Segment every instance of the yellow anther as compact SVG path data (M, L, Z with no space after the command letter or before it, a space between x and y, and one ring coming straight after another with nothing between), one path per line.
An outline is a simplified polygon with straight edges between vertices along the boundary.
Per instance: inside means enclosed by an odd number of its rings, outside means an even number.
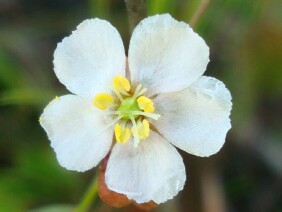
M57 96L55 96L55 100L59 100L59 97Z
M116 90L122 93L122 92L127 91L127 92L130 91L131 87L129 82L125 77L121 76L117 76L113 79L113 83Z
M103 110L107 109L109 107L113 104L114 100L114 98L110 95L106 93L99 93L101 94L97 94L93 100L93 102L94 106L95 106L100 109Z
M116 124L114 128L115 133L116 141L123 144L124 143L125 143L130 139L131 135L130 129L125 127L123 130L121 126L119 125L121 124Z
M144 112L153 112L155 111L154 104L151 99L148 98L144 96L142 96L138 98L137 101L138 105L141 110L144 110Z
M149 123L145 118L142 122L142 124L140 120L140 122L138 122L137 126L139 139L145 139L149 136L150 128ZM135 128L133 126L132 131L133 136L135 132Z

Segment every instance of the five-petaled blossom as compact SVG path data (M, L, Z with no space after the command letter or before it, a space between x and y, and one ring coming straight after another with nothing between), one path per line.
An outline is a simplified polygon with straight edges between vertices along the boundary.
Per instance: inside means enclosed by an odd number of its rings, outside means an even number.
M45 109L40 119L40 123L47 133L60 164L70 170L85 171L95 167L111 151L105 173L105 180L107 187L111 190L125 195L138 203L144 203L152 200L158 204L172 198L183 188L186 178L185 168L182 158L175 147L194 155L205 157L217 153L224 144L227 131L231 128L229 117L232 105L230 93L222 82L214 78L202 76L209 61L209 49L204 40L190 28L188 24L177 21L167 14L145 18L134 30L129 47L128 58L126 58L122 40L116 29L108 22L97 18L83 21L71 35L58 44L54 54L54 70L61 83L65 85L72 94L55 98Z

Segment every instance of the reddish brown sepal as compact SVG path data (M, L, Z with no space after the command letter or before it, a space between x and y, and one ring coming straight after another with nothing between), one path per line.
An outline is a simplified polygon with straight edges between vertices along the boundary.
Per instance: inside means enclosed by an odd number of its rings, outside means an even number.
M116 207L123 207L128 205L132 203L132 200L129 200L125 195L109 190L105 182L105 172L109 155L105 157L102 162L99 169L98 180L98 193L101 199L106 203L111 206Z

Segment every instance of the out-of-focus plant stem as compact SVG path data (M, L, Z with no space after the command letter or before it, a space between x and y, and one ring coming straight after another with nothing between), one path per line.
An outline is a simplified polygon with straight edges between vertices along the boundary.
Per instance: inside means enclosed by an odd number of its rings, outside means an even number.
M128 16L130 27L131 32L132 32L136 25L143 19L147 16L147 11L146 4L145 0L125 0L126 8L127 8Z
M75 210L75 212L85 212L89 211L90 208L95 199L97 198L98 194L98 173L94 178L87 191Z
M204 212L208 212L212 211L221 212L227 211L227 207L226 209L227 204L225 199L226 195L224 192L223 185L221 179L219 167L216 162L215 160L210 160L210 161L203 163L200 169L201 177L200 175L201 193L202 211Z
M201 0L191 19L189 22L189 23L192 28L194 28L200 19L203 13L204 13L211 1L212 0Z

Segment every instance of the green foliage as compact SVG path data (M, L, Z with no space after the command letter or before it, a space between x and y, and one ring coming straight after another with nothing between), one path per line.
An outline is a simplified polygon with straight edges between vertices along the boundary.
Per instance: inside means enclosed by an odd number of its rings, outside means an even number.
M91 14L96 14L94 15L100 18L104 19L108 17L109 17L110 13L110 1L100 0L88 0L89 2L89 9Z
M67 212L74 211L74 208L76 207L69 205L49 205L51 206L47 206L37 209L30 211L32 212Z
M49 202L69 202L69 200L76 198L76 193L81 193L81 187L83 187L82 178L77 174L61 168L57 163L55 159L55 155L48 150L44 149L37 144L33 144L31 148L27 148L23 150L18 150L15 155L14 164L12 167L3 169L0 173L0 196L5 197L5 202L8 204L0 204L0 211L19 211L23 208L27 208L27 205L36 206L38 203L45 204Z
M127 47L130 37L125 7L122 1L99 0L77 1L47 1L25 0L11 3L0 3L0 116L0 211L27 211L31 209L35 212L69 211L71 207L79 201L85 189L88 178L87 174L70 172L59 166L46 136L38 123L38 118L45 105L57 95L68 92L57 80L52 69L53 52L57 43L85 18L98 17L109 20L120 32ZM210 3L194 30L205 39L211 50L210 62L206 75L212 75L225 82L233 95L232 129L228 137L228 141L223 149L229 153L218 162L221 176L221 185L226 195L225 197L233 211L258 211L250 209L251 202L259 202L262 191L273 193L268 184L280 180L276 173L281 173L281 157L272 155L273 151L264 151L265 143L270 150L272 146L281 147L281 120L282 88L282 67L281 63L282 47L282 29L281 0L217 0ZM147 0L148 14L168 13L180 20L189 22L201 0ZM282 206L275 200L281 198L281 191L266 208L258 208L267 211L280 211ZM180 205L185 205L185 201L192 202L183 193L184 201L180 201ZM253 167L264 167L263 172L258 169L249 170ZM245 160L237 162L243 153ZM257 186L254 182L263 182ZM194 193L193 181L191 187ZM266 179L267 183L261 179Z
M163 0L148 0L149 1L146 1L148 10L147 8L148 13L149 17L151 15L157 14L168 13L168 11L173 14L176 8L177 1Z

